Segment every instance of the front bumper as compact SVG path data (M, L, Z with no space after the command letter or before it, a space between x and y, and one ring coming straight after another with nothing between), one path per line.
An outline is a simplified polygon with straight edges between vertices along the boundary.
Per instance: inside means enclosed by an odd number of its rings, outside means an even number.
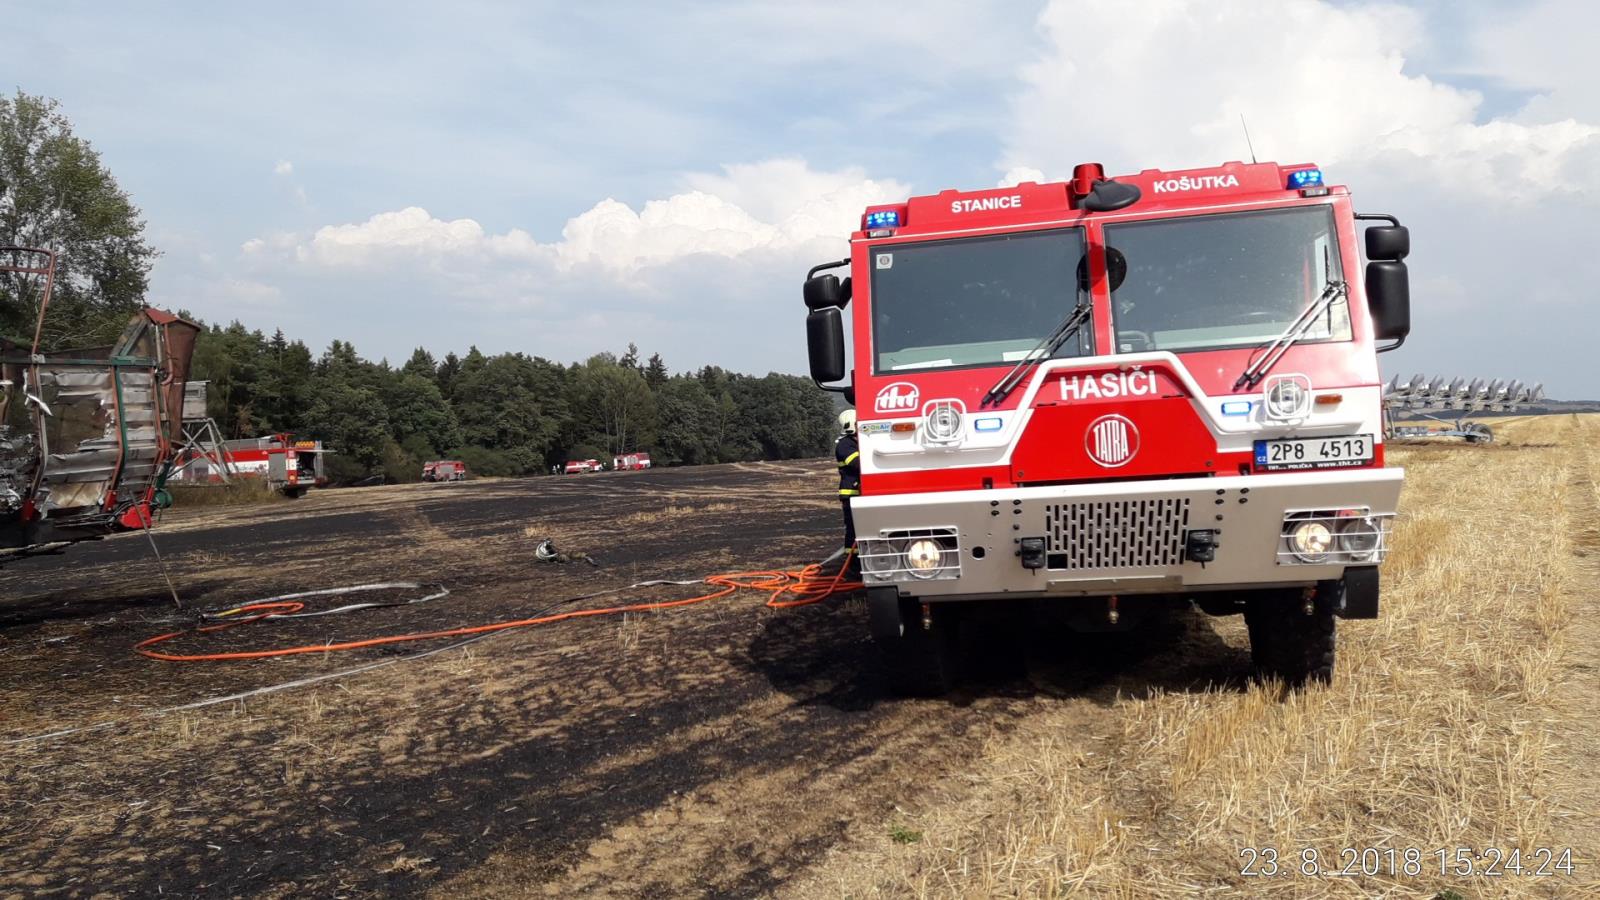
M1273 474L1219 478L1159 480L856 497L852 507L867 586L895 584L903 594L930 599L976 599L1020 594L1086 596L1189 592L1302 585L1341 577L1347 565L1374 565L1387 549L1388 525L1396 512L1404 470L1387 468ZM1370 556L1330 554L1325 561L1309 565L1285 551L1285 518L1347 508L1364 510L1380 526L1382 545ZM947 548L937 570L920 578L892 552L919 538L935 540ZM1215 559L1205 563L1186 558L1186 539L1194 531L1215 531ZM1044 539L1046 565L1025 569L1021 553L1024 538Z

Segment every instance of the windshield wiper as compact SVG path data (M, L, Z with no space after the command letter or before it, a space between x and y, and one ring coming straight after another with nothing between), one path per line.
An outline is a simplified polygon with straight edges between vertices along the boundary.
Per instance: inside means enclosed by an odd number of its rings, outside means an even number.
M1033 367L1043 360L1050 357L1090 319L1093 305L1086 296L1064 320L1060 323L1013 368L988 391L980 403L980 407L1003 401Z
M1300 314L1285 330L1270 342L1259 349L1232 387L1236 391L1243 387L1255 387L1291 347L1300 340L1322 314L1327 311L1334 301L1347 295L1347 283L1343 281L1329 281L1319 297Z

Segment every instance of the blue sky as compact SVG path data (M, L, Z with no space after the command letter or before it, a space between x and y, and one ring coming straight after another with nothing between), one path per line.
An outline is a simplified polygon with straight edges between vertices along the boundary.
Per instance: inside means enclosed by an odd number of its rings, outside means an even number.
M1413 227L1415 336L1388 368L1545 381L1555 395L1600 397L1600 367L1590 364L1600 185L1600 69L1583 43L1600 21L1584 4L1236 2L927 3L901 9L850 4L329 4L252 8L57 3L31 12L0 63L0 84L55 97L144 211L152 241L165 252L153 278L151 301L302 338L319 348L338 336L369 356L403 360L412 348L522 350L568 361L634 341L678 369L710 362L748 371L801 371L804 358L798 283L809 263L843 255L843 238L864 203L950 187L991 187L1010 172L1065 177L1074 162L1097 158L1114 171L1205 165L1243 156L1235 122L1245 112L1261 158L1318 161L1367 208L1397 213Z

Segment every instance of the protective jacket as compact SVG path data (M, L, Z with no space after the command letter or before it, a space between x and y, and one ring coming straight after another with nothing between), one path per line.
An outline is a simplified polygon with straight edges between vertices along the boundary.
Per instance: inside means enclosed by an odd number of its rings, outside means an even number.
M860 496L860 475L859 448L856 434L847 433L840 436L835 447L836 462L839 469L839 497Z

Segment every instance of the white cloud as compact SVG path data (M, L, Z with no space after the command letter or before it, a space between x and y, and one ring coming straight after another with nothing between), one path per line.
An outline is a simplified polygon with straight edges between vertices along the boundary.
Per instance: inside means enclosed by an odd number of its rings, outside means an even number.
M274 175L281 176L289 176L293 174L294 168L292 162L287 160L279 160L274 166L273 171Z
M809 265L841 256L865 206L910 196L907 184L869 178L862 170L816 171L800 160L781 158L682 177L680 191L635 207L609 198L568 220L556 240L540 241L519 228L493 232L476 219L439 217L418 206L378 213L362 221L324 226L310 233L262 235L242 243L239 257L250 276L280 284L299 310L336 310L338 318L362 320L361 338L405 331L401 343L423 340L414 323L426 320L429 346L527 349L561 358L578 357L634 339L664 353L675 366L714 363L754 371L804 369L799 281Z
M1476 56L1461 68L1505 85L1537 94L1516 117L1517 121L1536 123L1571 118L1582 120L1600 119L1600 79L1595 78L1594 35L1600 31L1600 7L1584 0L1543 0L1519 5L1514 16L1492 14L1474 31L1471 40Z
M360 264L386 254L400 253L428 257L452 256L480 251L487 246L488 237L479 223L467 218L446 221L434 218L421 207L409 207L396 211L379 213L360 223L325 226L317 230L308 242L296 243L292 249L297 260L335 266Z
M1267 4L1234 0L1149 0L1138 5L1116 0L1055 1L1039 17L1048 50L1025 68L1001 167L1034 166L1065 173L1076 162L1101 161L1112 171L1198 167L1248 156L1239 116L1246 116L1259 158L1285 162L1316 161L1326 166L1400 160L1430 177L1465 184L1494 184L1502 196L1600 188L1600 175L1573 163L1600 149L1600 125L1572 118L1530 123L1509 118L1477 122L1480 95L1404 71L1407 51L1426 40L1425 23L1417 11L1389 5L1337 6L1315 0L1283 0Z
M1015 166L1008 170L995 187L1012 187L1025 182L1044 183L1047 179L1043 172L1038 169L1026 166Z
M217 298L230 306L245 305L254 307L273 306L282 301L282 290L275 286L254 280L229 277L222 280L214 286Z
M833 172L815 171L798 159L776 159L758 163L725 166L720 174L692 174L683 180L688 189L663 199L647 201L637 210L610 197L565 223L559 242L541 243L520 228L492 235L474 218L438 219L419 206L375 214L364 222L325 226L287 248L297 261L332 266L355 266L407 255L434 263L453 260L465 264L497 259L544 263L562 271L592 267L630 275L649 268L700 255L733 258L753 253L794 251L821 240L843 241L854 228L865 205L907 197L910 188L897 182L873 180L856 168ZM286 244L281 240L251 239L241 248L251 256Z

